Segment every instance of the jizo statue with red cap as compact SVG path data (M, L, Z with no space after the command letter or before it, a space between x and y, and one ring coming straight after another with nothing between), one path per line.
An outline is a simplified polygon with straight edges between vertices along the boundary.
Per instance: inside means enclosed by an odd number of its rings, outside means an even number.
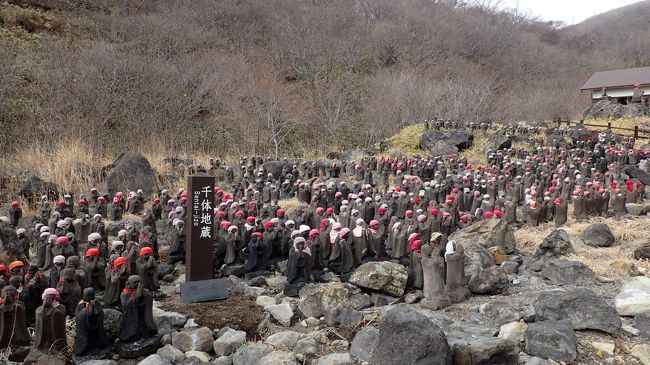
M150 247L142 247L139 252L139 256L136 262L137 273L140 277L142 282L143 287L153 292L159 289L158 276L158 265L154 257L153 253L153 249Z
M106 263L104 257L102 256L99 248L91 248L86 251L83 262L81 264L81 268L84 270L86 279L86 286L94 288L97 291L103 291L106 287L106 277L105 273L106 267Z
M11 202L11 207L9 211L9 217L11 225L12 225L17 228L20 218L22 218L22 210L20 206L20 202L19 202L15 200Z

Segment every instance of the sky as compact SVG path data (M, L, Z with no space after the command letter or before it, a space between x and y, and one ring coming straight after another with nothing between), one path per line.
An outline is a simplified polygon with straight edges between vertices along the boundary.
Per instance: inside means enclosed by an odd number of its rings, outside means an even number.
M640 0L501 0L504 7L517 8L525 14L536 16L546 21L563 21L568 25L577 24L590 17L610 10L638 2Z

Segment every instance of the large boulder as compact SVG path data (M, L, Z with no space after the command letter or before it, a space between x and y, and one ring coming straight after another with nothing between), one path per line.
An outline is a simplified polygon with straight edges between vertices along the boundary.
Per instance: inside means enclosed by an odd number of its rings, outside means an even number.
M535 254L536 257L557 257L574 252L574 249L568 234L564 229L555 229L548 235L543 240Z
M373 353L377 345L379 333L379 329L375 327L368 326L361 329L355 336L351 344L350 353L361 360L368 362L371 362Z
M465 365L494 364L513 364L517 363L517 358L514 343L506 339L487 336L479 336L463 332L454 332L448 336L448 341L453 353L453 363Z
M501 134L496 134L494 135L490 135L483 144L482 147L483 152L485 155L489 151L496 152L497 150L501 150L511 148L512 144L512 139L509 135Z
M134 153L123 153L113 163L111 168L107 170L106 185L106 189L110 197L120 191L125 193L142 189L146 195L150 195L158 193L158 184L156 175L148 160L140 154Z
M622 169L622 172L629 176L631 178L635 178L642 182L646 186L650 185L650 174L637 167L633 166L627 166Z
M505 220L497 219L486 219L473 224L468 227L457 231L452 234L449 239L461 243L465 241L474 241L480 243L484 248L497 247L502 249L504 253L509 254L515 251L516 245L516 241L513 229L509 226Z
M622 322L615 309L592 291L585 288L577 288L565 291L547 291L540 294L534 306L537 321L554 320L569 320L573 329L577 330L590 329L597 330L609 333L614 333L621 328Z
M575 334L570 324L565 321L543 321L532 323L529 325L525 335L525 349L526 353L546 359L552 359L557 361L570 362L574 361L577 357L576 340Z
M643 246L636 249L635 248L634 254L634 258L638 260L643 259L650 259L650 246Z
M626 316L630 316L647 313L650 313L650 278L642 276L638 276L627 280L622 286L619 293L615 298L614 304L619 315Z
M420 142L420 148L429 152L434 155L448 153L453 153L464 150L472 146L474 137L471 133L463 130L442 131L434 130L426 130L422 135ZM444 148L446 146L449 148Z
M413 309L405 306L399 306L389 311L380 319L379 332L376 349L372 352L372 363L386 365L400 365L405 364L416 365L420 364L435 365L452 365L452 353L444 332L430 321L424 315Z
M326 314L328 310L346 308L350 308L358 310L370 306L370 299L369 295L363 293L354 285L336 282L321 284L309 284L302 288L299 293L299 298L298 309L304 317L320 317Z
M49 200L54 200L58 199L60 192L58 185L52 182L48 182L44 181L37 176L36 175L32 175L25 181L18 192L18 194L26 199L31 202L39 201L41 196L47 195Z
M497 266L492 266L480 271L469 279L468 284L469 289L472 293L479 294L488 294L492 295L500 293L504 289L506 288L509 282L507 275L501 267Z
M377 262L370 262L363 264L354 271L349 280L351 283L364 288L380 291L398 297L403 295L405 290L408 276L406 268L402 265L386 261L379 261Z
M477 242L464 239L466 240L456 242L463 246L465 256L464 265L465 277L468 279L480 273L481 271L490 267L495 266L495 262L493 256L487 249Z
M232 357L232 365L247 365L256 364L265 356L274 351L274 348L270 345L258 343L253 343L240 347Z
M583 125L578 125L574 126L573 131L571 136L573 140L580 141L587 141L593 138L597 138L598 132L587 129L588 128Z
M246 343L246 332L232 329L228 329L216 339L213 343L213 347L214 351L217 356L227 356L231 354L239 347Z
M594 247L610 247L615 243L615 238L608 225L603 223L595 223L591 225L582 233L581 238L584 243L589 246Z
M541 270L542 277L550 281L555 284L564 285L583 285L595 282L595 274L591 269L581 262L577 261L571 261L556 259L550 259L545 262Z
M213 342L214 342L212 330L206 327L199 327L197 328L191 328L172 334L172 345L180 350L185 352L190 351L213 352Z
M291 171L292 167L292 163L288 161L269 161L263 164L262 166L266 172L272 174L274 178L279 179L282 173L282 169L285 168Z

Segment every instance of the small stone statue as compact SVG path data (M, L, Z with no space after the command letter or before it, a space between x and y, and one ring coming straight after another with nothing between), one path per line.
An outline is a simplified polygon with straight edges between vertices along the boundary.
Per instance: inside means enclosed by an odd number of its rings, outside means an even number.
M155 336L158 330L153 320L153 297L149 290L143 287L141 278L136 275L130 275L126 283L126 286L120 295L120 299L122 307L122 317L118 337L121 342L134 342L144 338L149 338Z
M84 356L100 354L109 351L108 342L104 327L104 314L101 303L95 299L95 292L93 288L86 288L83 293L83 299L78 304L75 312L76 332L74 346L74 353L78 356Z
M19 300L19 295L15 287L9 285L2 288L2 302L0 305L0 351L12 346L20 346L29 345L31 339L26 326L25 307Z
M151 247L142 247L139 253L139 257L136 261L136 265L137 273L142 279L142 284L144 288L150 291L154 291L159 289L158 278L158 265L153 255L155 253Z
M246 272L253 272L262 270L266 270L268 265L267 252L268 251L262 240L263 238L261 232L254 232L251 236L251 238L246 249L247 258L246 265Z
M77 305L82 297L82 291L76 279L76 270L73 268L67 268L62 271L60 280L57 286L57 290L59 293L60 303L65 306L67 315L74 316Z
M310 249L306 247L306 240L302 237L297 237L294 239L293 246L289 252L286 275L289 283L304 282L309 281L311 276L312 258Z
M86 251L84 259L80 267L85 271L86 285L87 287L91 287L97 291L103 291L106 287L106 264L105 260L101 255L100 248L91 248Z
M451 305L451 301L450 296L444 293L445 285L445 264L441 253L442 247L434 242L432 245L428 244L422 246L422 253L421 264L423 272L423 292L425 299L422 300L421 305L424 308L435 310L441 309Z
M125 287L129 274L126 258L122 256L115 258L111 269L107 276L107 286L103 298L104 304L108 306L117 306L120 302L120 294Z
M445 292L449 295L452 303L458 303L467 300L470 295L469 289L467 288L464 269L464 262L465 258L462 245L458 244L454 240L447 242L445 256L447 264L447 272Z
M42 297L43 301L43 305L36 309L36 321L34 338L32 348L30 352L25 360L24 364L35 364L42 355L55 355L64 354L68 346L66 335L66 308L58 302L59 294L57 290L53 288L48 288L43 293Z

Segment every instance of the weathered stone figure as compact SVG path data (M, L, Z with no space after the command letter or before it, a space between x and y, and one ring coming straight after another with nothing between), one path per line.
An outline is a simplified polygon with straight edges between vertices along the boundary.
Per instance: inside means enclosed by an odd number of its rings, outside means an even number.
M145 289L142 285L140 276L135 275L131 275L128 279L125 287L120 296L122 308L122 318L118 335L119 340L123 342L133 342L145 338L153 337L158 331L153 319L152 309L153 307L153 297L149 290Z
M458 303L469 299L470 293L466 285L464 266L465 257L462 245L458 244L454 240L447 242L445 256L447 266L447 270L445 291L449 296L453 304L454 303Z
M151 291L159 290L158 277L158 265L153 255L153 249L150 247L144 247L140 249L140 253L139 257L136 262L137 273L141 278L143 287Z
M81 266L85 273L87 287L91 287L97 291L103 291L106 287L106 264L105 260L100 253L100 249L96 248L92 248L87 250Z
M35 331L32 349L25 360L25 364L34 364L42 355L49 354L55 355L64 352L67 347L66 328L66 308L58 302L59 295L56 289L52 288L48 288L43 293L42 297L43 301L43 305L36 309L36 320Z
M60 303L65 306L67 315L74 316L77 305L82 297L81 287L79 285L76 279L76 270L73 268L66 268L62 271L60 280L57 286L57 290L59 293Z
M289 283L305 282L310 281L312 264L312 253L310 248L306 246L306 240L302 237L296 237L293 242L293 246L290 250L287 266L286 276Z
M29 345L30 341L30 336L27 329L26 320L25 308L24 304L19 301L19 296L15 287L9 285L2 288L2 304L0 304L0 351L12 346L20 346Z
M422 257L421 262L423 273L423 291L425 299L422 300L421 305L424 308L435 310L441 309L451 305L451 300L449 295L445 293L445 263L442 254L442 246L435 242L422 246Z
M74 353L78 356L90 355L103 352L107 349L108 341L104 327L104 314L101 303L95 299L95 292L93 288L86 288L83 293L83 300L79 302L75 311L75 318L76 332L74 346Z

